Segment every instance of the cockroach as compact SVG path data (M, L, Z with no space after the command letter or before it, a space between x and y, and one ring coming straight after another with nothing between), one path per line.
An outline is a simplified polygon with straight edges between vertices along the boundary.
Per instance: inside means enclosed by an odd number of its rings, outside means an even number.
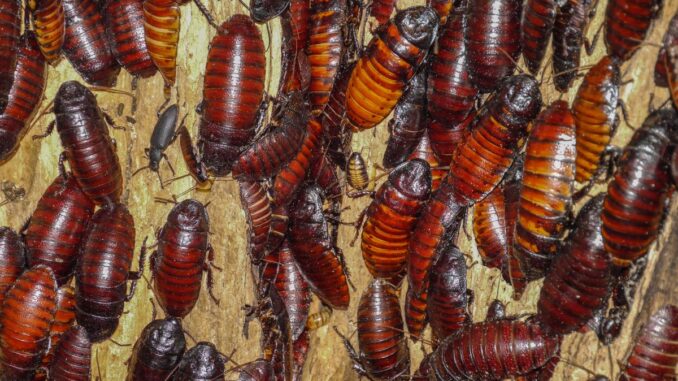
M239 371L239 375L237 381L270 381L272 376L273 372L270 362L262 359L259 359L254 361L244 364L237 368Z
M380 380L395 380L408 373L410 366L410 360L409 351L403 330L403 323L397 293L395 287L382 279L373 279L361 297L358 309L358 338L360 353L358 355L345 337L344 344L354 364L353 368L362 376Z
M304 92L308 90L311 75L308 57L305 51L309 35L310 2L307 0L291 0L289 8L283 14L281 18L282 41L281 72L278 94L289 94L295 91L300 91Z
M654 80L656 86L665 87L669 87L668 70L667 64L669 64L667 52L669 51L678 49L678 12L672 17L667 30L664 36L662 46L658 54L658 55L655 67Z
M275 345L272 354L271 363L272 363L274 378L276 381L293 380L292 367L293 369L293 358L294 342L288 342L288 339L284 337L277 337L274 343Z
M556 12L558 5L556 0L528 0L523 10L521 26L521 49L528 70L533 74L537 73L545 55L547 46L552 32L556 17Z
M576 150L575 120L566 101L556 101L541 113L535 122L528 140L522 178L518 215L515 229L514 254L520 262L521 269L530 280L542 277L548 269L552 260L559 250L570 222L573 204Z
M198 158L198 154L193 145L192 140L187 128L184 126L180 126L177 134L179 135L181 152L185 163L190 174L198 184L203 184L207 182L209 178L205 164Z
M404 308L405 321L407 326L410 339L415 342L421 339L425 328L428 323L427 309L428 291L428 285L426 285L421 295L417 296L415 292L408 286Z
M636 131L628 144L624 149L612 181L608 186L602 213L602 233L606 250L612 257L613 264L620 267L627 267L634 261L646 254L657 237L662 223L667 201L672 191L672 181L670 175L670 158L673 153L673 145L672 140L678 132L677 116L674 110L659 110L649 115L641 128Z
M293 341L297 340L305 330L305 326L309 315L311 299L311 294L309 286L295 262L294 256L287 240L285 240L279 249L275 252L269 253L265 258L262 268L260 277L263 282L273 285L276 289L287 311L291 332L291 337Z
M291 224L289 234L290 245L299 268L315 293L326 303L336 309L347 309L350 299L344 263L332 241L328 229L328 225L323 212L323 199L321 191L316 185L301 189L290 209Z
M212 343L204 342L199 342L185 353L178 366L174 372L172 378L173 381L196 381L201 380L220 381L224 381L225 366L223 357Z
M678 339L678 307L671 305L665 305L651 316L649 320L637 337L633 347L619 379L624 381L636 379L670 379L675 376L675 369L678 362L678 349L675 344Z
M318 184L325 194L327 199L331 201L335 201L340 205L343 196L340 183L340 180L334 166L326 155L322 155L320 159L312 163L312 166L308 174L308 178L309 180ZM334 212L339 213L339 209Z
M489 93L498 88L504 78L511 75L515 69L517 60L521 53L520 32L522 5L522 0L482 0L480 1L471 1L468 7L467 26L464 34L468 63L469 74L472 82L480 93Z
M68 283L73 273L80 251L80 245L91 217L94 212L94 205L78 186L74 177L68 174L64 174L57 177L44 193L39 201L23 235L26 243L27 261L30 267L40 264L47 266L52 270L60 286Z
M653 20L658 16L662 6L663 0L639 0L635 1L623 0L610 0L607 5L605 21L605 34L608 54L617 58L623 63L631 57L640 46L645 38Z
M439 23L437 14L430 8L419 6L402 10L375 35L366 50L367 54L360 58L352 72L346 93L346 104L347 116L354 130L362 130L374 127L389 114L401 96L407 83L414 75L426 56L429 49L438 35Z
M471 379L502 379L525 374L542 367L554 356L559 347L559 337L546 335L537 324L511 319L475 323L464 328L457 334L448 336L437 348L422 361L422 365L419 369L419 373L428 374L431 380Z
M577 150L576 161L576 181L583 184L592 181L602 167L603 169L604 154L619 123L616 111L620 101L619 94L621 80L617 60L607 55L599 61L585 76L572 105L572 111L575 119L576 129Z
M63 0L35 0L28 1L28 5L32 12L32 18L35 31L40 50L45 58L50 64L54 65L59 61L65 37L65 19L63 5Z
M476 119L473 110L461 123L449 125L432 119L428 120L428 134L430 138L431 148L439 159L442 165L450 165L454 152L464 139L469 132L473 121Z
M137 381L141 380L156 381L165 381L179 363L186 349L186 341L180 321L172 316L165 319L151 321L143 330L135 343L128 367L127 381Z
M463 253L453 244L448 244L441 251L431 268L427 298L427 314L434 336L440 340L460 330L468 321L467 308L468 304L466 278L466 265Z
M370 12L370 16L374 17L380 27L381 26L387 23L391 17L395 7L396 0L376 0L371 2L371 4L369 8Z
M0 163L4 163L10 160L12 156L18 149L21 136L25 133L26 128L26 124L4 115L0 115ZM0 204L5 205L4 201Z
M268 239L266 243L266 252L276 251L287 235L289 224L289 213L288 206L284 204L279 204L273 203L271 206L271 218L270 229L268 235Z
M271 202L264 188L257 182L245 179L239 181L241 202L246 211L248 221L249 241L249 254L251 259L254 264L258 264L261 260L267 251L266 246L269 240L272 219Z
M17 48L21 32L20 14L21 8L21 0L9 0L3 1L0 5L0 17L4 21L0 27L0 109L0 113L3 113L8 102L8 94L14 81L14 71L16 63L18 50Z
M341 168L346 168L346 158L350 150L350 143L352 139L352 132L346 121L346 93L350 77L356 63L352 63L341 67L337 75L335 84L332 88L329 99L326 106L322 111L321 122L323 129L323 135L326 141L327 154L335 164Z
M131 74L136 77L147 78L155 74L157 70L149 52L146 40L146 35L144 23L144 0L129 0L121 1L107 0L102 7L106 32L111 49L118 62Z
M166 100L170 98L171 89L176 81L176 60L178 48L180 26L181 20L181 12L177 0L143 0L143 12L145 43L149 54L156 67L163 77L165 82L164 92Z
M189 199L176 204L169 213L165 224L158 234L157 239L157 248L150 258L150 264L153 274L153 287L159 303L168 316L183 318L193 309L199 297L202 280L202 272L207 272L207 287L212 298L216 301L212 293L212 286L213 282L210 266L205 262L209 259L210 265L214 259L214 253L209 243L209 218L205 207L196 200Z
M329 308L323 307L320 311L309 315L306 324L306 330L311 331L316 330L328 324L332 315L333 311Z
M92 342L100 342L110 337L117 327L119 318L123 311L124 303L132 297L143 267L144 255L140 256L139 272L130 272L135 240L134 219L125 206L121 204L115 204L98 210L92 217L82 244L82 253L76 267L76 316L78 323L86 329ZM129 294L127 294L127 280L132 282Z
M555 355L548 360L545 365L532 371L522 376L515 377L515 381L547 381L551 380L559 363L561 358L560 355L561 348L560 344ZM559 336L559 344L562 343L562 336ZM594 379L589 381L602 381L600 380ZM605 379L604 381L610 381Z
M65 18L65 35L63 47L63 51L73 67L82 77L86 82L92 85L111 87L115 85L120 68L108 44L102 16L96 2L92 0L62 0Z
M674 47L666 47L666 63L667 81L669 85L669 92L670 92L674 107L678 107L678 47L672 46Z
M0 227L0 306L7 291L26 268L25 253L25 247L21 237L10 228L6 227Z
M495 299L489 304L487 312L485 321L489 321L502 320L507 318L506 307L504 303L497 299Z
M591 12L592 0L566 0L564 4L558 8L553 31L553 60L554 82L556 89L561 92L566 92L576 76L580 61L581 47L585 43L587 27L592 16Z
M75 325L65 332L58 345L55 351L53 362L49 369L50 380L59 381L90 381L90 375L92 344L88 336L88 332L84 327Z
M419 214L430 196L431 178L429 164L422 160L415 159L403 163L390 172L387 180L378 190L366 213L366 221L362 231L361 242L362 255L368 270L374 278L382 278L396 287L399 286L405 274L408 244L411 232L417 220Z
M308 331L304 330L298 339L294 340L292 347L292 355L291 353L292 367L291 372L293 381L302 381L303 370L310 347L310 337Z
M441 163L433 151L431 145L428 133L425 132L421 138L418 144L413 151L407 158L407 160L411 160L418 159L426 161L428 163L431 170L431 193L435 192L439 187L446 174L447 170L441 166Z
M48 350L42 358L42 366L36 375L36 381L39 378L38 375L42 374L42 380L47 379L47 375L44 371L48 369L54 358L56 349L65 332L74 325L76 318L75 312L76 300L74 287L69 286L62 286L57 291L57 298L56 300L57 308L54 321L50 328Z
M299 150L293 159L284 167L281 170L275 178L273 186L273 198L276 204L287 204L290 202L305 178L313 160L317 160L320 152L322 135L322 127L315 117L311 117L308 122L304 139Z
M57 289L56 280L51 270L47 267L38 265L24 272L6 293L0 312L0 366L4 380L21 380L32 379L33 374L39 365L43 354L47 349L50 328L56 313L56 305Z
M427 0L426 5L436 11L440 19L440 25L445 25L448 17L452 10L460 7L461 0Z
M367 171L367 166L360 152L353 152L350 156L346 168L346 179L348 184L354 189L358 191L362 191L366 189L370 181Z
M315 0L310 3L309 38L306 50L311 72L309 88L309 98L312 110L319 114L328 102L340 65L344 50L342 30L347 18L346 12L347 8L346 0Z
M464 31L467 25L467 0L461 0L452 12L447 23L442 28L440 37L438 41L438 51L432 60L427 89L427 107L432 119L440 123L445 130L457 130L456 126L462 123L472 112L478 92L470 80L468 69L468 56L464 36Z
M385 168L392 168L402 163L415 148L424 134L426 129L426 86L427 70L422 70L414 76L408 85L407 89L395 107L393 118L388 122L389 137L383 159L383 164Z
M278 16L286 10L290 4L290 0L250 0L250 4L249 8L251 17L255 22L264 23Z
M264 47L260 32L252 20L245 15L235 15L221 25L217 35L212 39L208 54L204 81L202 114L199 129L198 147L201 157L208 170L217 176L225 176L230 170L233 162L254 136L256 126L255 121L264 93L265 63Z
M610 290L611 276L611 260L604 247L602 239L600 214L603 206L604 194L600 194L589 201L581 210L574 224L574 228L563 250L555 259L551 270L546 276L538 302L537 321L548 334L563 335L576 331L592 318L595 312L607 302Z

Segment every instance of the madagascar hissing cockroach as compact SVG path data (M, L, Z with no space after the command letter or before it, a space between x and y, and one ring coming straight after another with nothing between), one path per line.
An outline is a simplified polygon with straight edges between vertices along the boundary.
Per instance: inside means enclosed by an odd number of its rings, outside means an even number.
M418 144L413 151L407 158L407 160L420 159L425 161L428 163L431 170L431 193L435 192L439 187L447 172L446 168L442 167L438 158L432 149L429 136L427 132L424 132Z
M239 372L239 375L237 381L270 381L273 374L273 370L271 366L270 362L263 359L260 359L244 364L234 369Z
M467 24L464 34L469 73L473 84L481 93L489 93L498 88L504 78L511 75L516 67L516 63L521 52L520 33L522 1L518 0L479 0L469 2Z
M41 363L42 365L36 374L35 381L48 379L46 372L55 356L54 354L58 344L66 331L74 325L76 318L75 314L76 302L75 291L73 287L66 285L59 288L57 292L57 309L54 321L50 328L48 350L43 357Z
M606 168L604 154L619 122L616 109L620 102L619 95L621 79L617 60L607 55L601 59L585 76L572 105L572 109L576 126L576 181L581 184L593 181L601 169Z
M328 230L328 224L323 212L323 198L321 190L313 184L299 191L295 201L290 208L290 216L291 222L289 234L290 245L299 268L315 293L326 303L336 309L344 309L348 307L350 298L345 267L341 254L334 245Z
M610 0L607 5L604 26L605 24L605 37L609 55L616 57L622 63L629 59L641 45L647 34L653 20L658 16L663 4L663 0Z
M238 181L240 192L241 203L245 209L248 222L249 250L249 255L253 264L258 264L265 254L267 250L266 246L269 240L272 218L271 203L265 189L260 183L246 179Z
M353 367L359 375L378 380L395 380L408 373L410 366L410 357L406 339L403 330L403 323L397 293L395 287L382 279L373 279L361 297L358 309L357 325L360 354L357 353L345 337L344 343L354 363Z
M586 40L585 34L591 17L592 0L567 0L564 4L558 8L553 31L553 58L554 84L556 89L561 92L566 92L577 74L577 70L579 66L582 46Z
M63 4L63 0L34 0L27 3L32 12L32 18L35 32L40 49L44 57L50 64L54 65L59 61L65 37L65 22Z
M392 118L388 124L389 137L383 159L383 164L385 168L392 168L402 163L418 144L426 130L426 82L428 70L422 69L419 73L414 76L408 85L407 89L395 107Z
M206 183L209 179L206 167L202 161L198 158L198 154L193 145L191 137L186 126L180 126L177 134L179 135L181 152L185 163L190 174L198 184Z
M439 17L440 21L440 25L445 25L447 21L448 16L452 10L461 7L461 0L427 0L426 5L436 11Z
M461 0L451 14L447 23L442 26L441 35L438 41L438 53L433 57L428 78L427 95L427 108L432 119L442 124L446 130L453 130L468 117L474 107L478 92L470 80L468 70L468 55L464 38L464 33L467 23L467 0Z
M344 39L342 32L347 16L347 9L346 0L315 0L311 2L309 25L309 39L306 48L311 74L308 94L312 110L317 113L321 113L329 99L340 65L344 51Z
M407 251L411 232L417 220L419 214L430 196L431 178L429 164L419 158L403 163L391 171L386 181L378 190L366 213L366 221L362 230L361 243L362 255L368 270L374 278L382 278L396 287L400 285L406 270Z
M280 20L282 33L282 41L281 72L278 93L279 96L297 91L307 92L311 75L308 57L305 51L309 35L310 2L307 0L290 0L289 7L282 15Z
M104 24L111 49L118 62L131 74L136 77L146 78L154 75L157 70L149 52L146 41L146 34L144 24L144 10L143 6L144 0L125 0L121 1L111 0L106 0L101 8L104 18Z
M422 335L428 322L427 311L428 287L426 284L423 291L420 295L416 295L412 288L408 286L404 308L405 321L407 326L410 339L415 342L422 338Z
M352 132L346 121L346 93L350 77L356 63L346 65L340 69L338 74L327 104L323 110L320 118L323 130L324 139L326 140L327 154L336 165L342 168L346 167L346 159L350 150L350 143L352 139Z
M333 313L332 309L323 306L320 311L312 314L309 314L308 318L306 322L306 331L312 331L318 329L328 324Z
M49 379L56 381L90 381L92 343L89 339L88 334L85 328L76 324L64 333L54 353L54 359L49 369Z
M110 337L117 327L119 318L123 311L125 301L130 300L134 293L136 282L142 275L144 257L140 255L139 272L130 272L135 241L134 219L123 204L114 204L107 207L98 209L91 219L86 235L81 245L82 253L76 267L76 316L78 323L86 329L92 342L100 342ZM129 294L127 294L127 280L132 282Z
M670 171L670 159L674 149L673 140L678 132L678 117L675 111L665 109L656 111L648 116L641 128L636 131L623 151L612 181L608 186L602 213L602 233L606 250L612 257L612 261L616 266L625 267L646 254L657 237L663 221L668 199L671 194L673 187Z
M459 333L449 336L439 344L435 351L427 356L419 369L419 373L428 374L431 380L441 381L463 379L503 379L528 373L545 365L555 354L559 347L559 337L546 335L537 324L513 320L497 320L472 324L462 329Z
M348 118L354 130L362 130L374 127L389 114L402 94L408 81L412 78L426 56L438 34L439 22L436 12L428 7L416 6L398 12L392 21L379 30L366 49L366 54L359 59L351 74L346 94L346 109Z
M8 94L14 81L14 70L16 63L18 50L17 48L19 41L21 30L20 13L22 8L20 0L3 1L0 5L0 17L4 21L0 26L0 113L4 112L6 106L8 101Z
M668 55L668 51L674 50L678 50L678 12L675 13L670 22L667 30L664 36L662 46L659 52L655 66L654 79L656 86L665 87L669 86L668 74L669 64Z
M520 261L521 271L531 280L543 277L560 248L571 218L575 175L576 143L574 118L566 101L556 101L543 111L534 123L528 139L522 177L518 214L515 230L513 254Z
M95 0L63 0L63 4L65 19L65 37L63 47L63 52L73 67L82 77L88 83L93 85L111 87L115 85L120 68L108 44L102 16Z
M367 171L367 166L360 152L352 152L347 162L346 171L345 169L347 183L354 189L358 191L362 191L366 189L370 181Z
M172 375L172 381L200 381L205 380L216 381L224 381L225 366L223 357L212 343L204 342L199 342L185 353L176 369Z
M250 4L249 8L251 17L255 22L264 23L278 16L287 9L290 3L290 0L250 0Z
M164 93L166 99L169 99L172 87L176 80L176 64L181 18L180 8L177 0L144 0L143 3L144 28L145 42L149 54L156 67L163 77L165 82Z
M51 270L44 266L38 265L24 272L6 293L0 312L0 368L3 380L30 380L40 363L42 356L47 349L50 327L54 319L57 308L56 304L57 290L56 280Z
M559 5L556 0L528 0L524 7L522 16L521 27L521 47L523 56L528 70L533 74L537 73L541 65L553 28L556 16L556 10Z
M68 173L57 177L44 193L40 199L23 235L26 243L27 253L27 261L30 266L41 264L52 269L59 285L64 285L71 279L80 251L80 245L86 231L87 225L94 211L94 205L78 186L74 177Z
M25 251L25 247L21 237L10 228L6 227L0 227L0 306L4 300L4 296L7 291L26 268Z
M674 107L678 108L678 47L675 46L671 47L666 47L666 57L665 55L667 80L670 94L673 101Z
M199 128L198 148L203 162L209 171L218 176L225 176L230 170L233 162L254 136L256 125L255 120L263 98L266 59L264 53L264 47L260 32L252 20L245 15L235 15L222 24L217 34L211 41L207 59L204 81L202 113Z
M209 218L205 207L198 201L191 199L187 199L175 205L170 212L164 225L157 235L157 248L150 257L150 268L152 269L153 287L159 303L168 316L183 318L192 310L199 297L202 281L202 273L207 271L207 286L209 294L216 301L212 293L212 275L210 266L214 259L214 253L209 243Z
M600 194L587 202L580 212L574 224L575 228L569 236L567 242L562 251L554 260L550 271L546 276L538 301L538 311L535 319L548 334L565 335L575 331L586 324L593 316L596 311L607 303L610 290L611 276L611 260L603 245L600 214L603 206L604 194Z
M294 340L292 344L291 357L292 367L291 372L292 376L291 381L301 381L305 362L310 349L310 336L307 330L304 330L298 339Z
M670 379L675 377L675 370L678 363L678 347L676 343L678 339L678 307L671 305L665 305L651 316L637 337L634 345L626 361L620 377L620 381L626 381L638 379Z
M274 251L280 246L287 235L289 224L289 214L288 205L273 203L271 206L271 222L265 249L268 252Z
M427 314L433 335L437 340L441 340L454 333L471 321L468 312L468 300L466 280L466 265L464 255L454 244L446 243L431 268L427 298Z
M165 319L152 321L143 329L134 346L128 367L127 381L165 381L179 363L186 349L186 341L180 321L172 316Z
M370 16L374 17L380 27L381 26L387 23L391 17L395 7L396 0L375 0L370 3L369 10Z
M475 118L474 111L472 111L461 123L448 125L433 119L428 119L428 135L430 139L431 148L439 159L442 165L448 165L451 163L453 154L457 147L464 139L469 132L472 124Z

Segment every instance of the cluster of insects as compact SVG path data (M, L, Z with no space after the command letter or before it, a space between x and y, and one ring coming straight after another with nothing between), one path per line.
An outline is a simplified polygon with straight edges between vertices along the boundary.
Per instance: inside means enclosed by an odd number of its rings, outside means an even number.
M0 380L90 380L93 376L93 344L111 340L149 262L148 285L166 318L152 320L137 337L127 364L127 380L223 380L232 374L240 380L301 380L313 331L331 322L333 311L350 309L352 281L339 241L340 225L353 226L370 280L357 303L357 351L342 328L335 327L357 374L375 380L552 379L565 335L589 329L607 346L621 334L651 250L661 232L678 175L678 14L672 19L655 62L655 86L668 87L672 98L648 116L623 148L610 144L627 109L621 99L622 68L642 46L663 5L660 0L608 0L603 28L607 54L589 68L580 64L582 52L592 50L586 32L599 2L587 0L428 0L427 5L396 9L395 0L251 0L248 14L235 14L220 23L199 0L193 2L216 32L207 52L195 145L176 104L167 107L176 85L181 13L188 0L4 0L0 4L0 161L9 166L44 96L47 68L65 57L83 80L61 82L49 111L55 117L45 133L31 136L38 141L57 129L62 148L58 173L19 232L0 227ZM173 205L151 244L146 237L134 263L137 232L124 196L125 176L110 128L120 129L101 108L93 91L112 91L122 67L136 80L162 75L164 102L146 150L148 168L158 174L167 149L178 139L185 166L197 187L219 180L236 181L248 226L247 254L257 299L245 308L245 330L252 320L260 322L260 358L241 364L213 343L202 340L189 349L182 320L194 311L204 282L214 305L229 309L214 294L216 261L208 209L220 206L191 199L157 199ZM543 279L535 315L511 317L498 299L492 303L485 321L475 322L469 311L475 295L467 286L467 254L458 246L468 215L472 215L472 233L484 267L498 269L519 301L529 283ZM675 378L678 350L678 307L668 304L654 312L636 338L621 368L620 380ZM374 128L390 116L381 185L372 192L364 158L351 150L353 136ZM267 94L267 48L259 26L279 17L282 43L280 80L275 98ZM584 78L572 102L561 99L545 105L538 75L544 66L549 40L552 44L550 87L565 94L580 75ZM342 220L344 197L371 197L355 224ZM23 200L27 192L19 185L4 180L0 206ZM411 362L408 341L430 344L432 348L418 365ZM313 294L323 306L312 313ZM575 203L584 204L575 216ZM431 339L423 334L430 324Z

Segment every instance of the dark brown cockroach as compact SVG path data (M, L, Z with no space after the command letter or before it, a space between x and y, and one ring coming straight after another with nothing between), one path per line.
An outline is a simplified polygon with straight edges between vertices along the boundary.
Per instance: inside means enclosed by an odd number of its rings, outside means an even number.
M311 299L311 294L309 286L298 267L296 263L291 249L286 239L279 249L275 252L270 253L265 257L264 262L261 266L261 281L273 285L276 289L286 309L291 331L291 337L295 342L305 330L305 326L309 315Z
M315 293L326 303L336 309L346 309L349 304L349 298L348 285L342 255L334 245L328 230L328 224L323 213L323 198L320 190L316 185L307 187L300 191L290 209L291 224L289 234L290 245L299 268Z
M647 34L653 20L658 16L662 6L663 0L610 0L607 5L606 15L604 24L606 41L609 55L616 57L622 63L629 59L641 45Z
M587 27L591 17L592 0L566 0L563 6L559 7L557 13L553 30L553 59L554 83L557 90L561 92L566 92L576 76L580 61L581 47L585 43Z
M408 85L407 91L403 95L395 107L393 114L393 118L388 122L389 137L383 159L383 164L385 168L392 168L403 162L412 153L424 134L426 129L426 84L427 70L421 70L418 74L414 76Z
M396 0L373 0L369 8L370 12L370 16L374 17L380 27L381 26L387 23L391 17L395 7Z
M63 0L63 4L65 19L65 37L63 47L63 51L73 67L88 84L110 87L115 85L120 68L108 44L102 16L96 2L92 0Z
M172 376L172 381L190 381L199 380L224 381L225 366L223 357L212 343L204 342L199 342L192 348L187 351L184 355Z
M431 193L435 192L439 187L447 172L446 168L442 167L440 161L433 151L428 134L426 131L413 151L407 158L407 160L421 159L427 162L431 170Z
M654 80L656 86L665 87L669 87L668 72L669 68L667 66L669 63L667 52L678 50L678 12L675 13L670 22L667 30L664 36L662 47L659 51L655 67Z
M309 314L308 318L306 322L306 330L311 331L315 330L327 325L329 322L333 312L332 309L323 306L323 307L320 311L315 313Z
M342 30L345 23L347 7L346 0L316 0L311 2L309 26L309 38L306 50L311 72L309 88L309 98L312 110L316 113L321 113L329 99L340 65L344 50Z
M340 219L342 210L343 196L342 187L340 183L340 179L334 166L326 155L321 155L319 159L313 162L307 176L307 181L316 183L322 190L329 205L327 211L329 223L331 224L331 236L333 242L337 242L338 238Z
M298 339L294 340L292 347L292 352L291 357L292 363L292 367L291 371L292 375L292 381L302 381L303 370L310 347L310 336L307 330L304 330Z
M180 320L172 317L160 320L154 320L144 328L134 346L128 367L127 381L138 381L142 380L153 381L165 381L179 363L186 349L186 342Z
M67 284L70 280L80 252L80 245L86 231L87 225L94 211L94 205L78 186L74 177L68 174L59 175L47 189L39 201L24 233L27 251L27 261L30 266L41 264L52 269L59 285Z
M269 240L272 218L271 203L267 193L260 183L249 180L239 180L241 202L246 211L248 223L249 239L249 254L252 262L257 265L266 253L266 245Z
M48 350L42 358L41 367L36 374L34 381L43 380L47 379L46 371L52 362L55 356L55 351L65 332L74 325L76 318L75 312L76 300L74 287L69 286L61 286L57 292L57 309L54 321L50 328Z
M449 336L439 344L435 351L427 356L422 362L419 373L428 374L431 380L439 381L461 379L502 379L525 374L542 367L554 356L559 347L559 337L546 335L537 324L514 320L495 320L486 322L475 323L464 328L457 334Z
M281 170L275 178L273 186L273 199L276 204L288 204L293 198L298 189L305 179L311 165L312 161L317 160L321 149L322 127L316 118L312 117L308 122L304 139L299 150L293 159L284 167Z
M558 4L556 0L528 0L523 10L521 26L521 47L523 56L527 67L532 74L537 74L545 55L547 46L554 26Z
M271 252L277 250L287 235L289 224L289 215L288 206L283 204L277 204L273 203L271 206L271 218L270 229L268 235L268 239L266 243L266 252Z
M0 306L7 291L26 268L25 253L25 246L20 236L11 229L7 227L0 227Z
M44 266L36 266L24 272L6 293L0 312L0 369L5 380L24 380L31 379L40 362L42 356L47 349L50 327L54 319L57 308L56 304L57 290L56 280L51 270Z
M367 171L367 166L360 152L353 152L350 156L346 168L346 179L348 184L357 191L362 191L366 189L370 182L370 180Z
M616 59L606 56L599 61L585 76L572 105L572 111L575 119L576 129L577 150L576 161L576 181L583 184L594 180L601 168L606 168L603 164L605 152L613 136L619 121L617 116L616 109L619 104L619 89L621 81L619 69Z
M35 32L40 49L44 57L50 64L54 65L59 61L65 37L65 22L63 4L63 0L33 0L27 2L32 12L32 18Z
M209 179L207 170L203 162L198 158L198 154L193 145L192 140L187 128L185 126L181 126L177 132L179 136L181 152L187 168L190 174L198 184L205 184Z
M55 351L53 362L49 369L49 376L50 380L59 381L90 381L90 375L92 344L84 327L76 325L72 327L64 333Z
M670 92L674 107L678 108L678 46L666 47L666 57L667 81L669 85L669 92Z
M515 69L517 61L521 51L520 36L522 1L518 0L482 0L469 2L467 25L465 29L464 37L468 59L468 67L472 82L481 94L491 92L498 88L503 78L511 75Z
M554 260L551 270L546 276L538 302L537 321L548 334L563 335L573 332L586 324L607 301L610 290L611 274L611 260L603 245L600 214L603 206L604 195L600 194L589 201L581 210L574 224L574 228L562 252Z
M21 0L9 0L3 1L0 5L0 18L3 22L0 26L0 113L4 112L6 106L8 101L8 94L12 86L14 79L14 69L16 64L18 49L16 49L18 45L21 31L20 15L21 7Z
M307 0L291 0L289 8L284 12L280 20L282 33L282 40L281 73L278 94L287 94L297 91L301 91L305 92L308 88L310 80L310 67L308 57L305 51L309 35L310 2Z
M408 373L410 366L410 358L406 340L403 331L403 323L396 289L383 279L373 279L361 297L358 309L358 339L360 352L359 356L345 337L344 343L354 364L354 369L362 376L380 380L395 380Z
M427 0L427 6L435 10L440 18L440 25L445 25L447 21L448 16L452 11L454 9L460 7L461 0Z
M100 342L110 337L117 327L119 318L123 311L124 302L130 300L133 295L137 281L143 268L144 257L140 255L139 272L130 272L135 240L134 219L123 204L115 204L98 210L93 216L82 244L82 253L76 267L76 315L78 323L86 329L92 342ZM129 294L127 294L127 280L132 282Z
M290 4L290 0L250 0L250 4L249 8L251 17L255 22L264 23L278 16L286 10Z
M428 133L432 150L440 160L442 165L450 165L454 152L459 144L462 142L469 132L472 124L475 118L474 111L460 123L451 125L439 122L430 118L428 122Z
M382 278L396 287L399 286L405 274L408 245L411 232L417 220L419 214L430 196L431 178L429 164L422 160L415 159L403 163L390 172L387 180L378 190L366 213L366 221L362 231L361 242L362 255L368 270L374 278Z
M467 307L468 303L466 279L466 265L463 253L453 244L446 244L431 268L427 298L427 315L435 338L441 340L461 329L468 321Z
M678 132L678 117L673 110L659 110L649 115L641 128L636 131L628 144L624 149L612 181L609 185L601 216L603 221L602 232L605 248L610 254L615 265L621 267L626 267L649 251L651 245L658 236L665 212L666 203L672 191L673 183L670 176L670 158L674 150L672 141Z
M676 343L678 339L678 307L671 305L665 305L652 315L637 337L632 350L626 361L624 368L619 379L625 381L640 379L671 379L675 377L675 369L678 362L678 347Z
M559 345L558 349L553 357L547 361L545 365L530 372L529 372L523 376L519 376L515 378L515 381L547 381L551 380L559 363L561 359L560 354L561 349L562 337L558 337L559 339ZM599 379L589 380L590 381L610 381L606 378L603 380L597 380Z
M474 107L478 92L469 79L467 50L464 40L464 32L467 22L467 0L461 0L452 12L448 21L442 28L440 37L438 41L438 52L433 58L428 79L427 94L427 108L432 119L439 123L444 130L458 130L458 126L470 115Z
M163 77L165 82L164 93L166 99L169 99L172 87L176 80L176 60L178 47L181 16L178 0L143 0L143 12L145 43L149 54L156 67Z
M542 277L548 269L552 260L559 250L571 217L573 202L572 198L574 189L576 148L575 121L566 101L556 101L541 113L535 122L528 140L523 171L518 214L515 230L514 249L513 253L520 262L521 269L530 280Z
M199 297L202 280L202 272L208 272L207 287L212 298L216 301L212 293L212 275L207 260L211 263L214 259L214 253L209 243L209 219L206 209L199 201L188 199L175 205L168 215L167 220L157 237L157 248L150 258L154 290L159 303L168 316L183 318L192 310Z
M398 12L394 19L377 32L367 48L366 54L359 59L351 74L346 93L346 110L348 118L354 130L362 130L374 127L389 114L401 96L407 83L414 75L426 56L428 51L438 34L439 24L438 16L432 8L417 6Z
M417 296L413 290L408 286L404 308L405 321L407 326L410 339L415 342L422 338L422 336L428 322L427 310L428 290L428 286L426 285L421 295Z
M260 32L252 20L245 15L235 15L222 24L218 33L211 41L207 61L204 81L202 114L199 129L198 147L202 160L209 171L218 176L225 176L230 170L233 162L254 136L256 126L255 121L264 94L265 62L264 47Z
M235 369L240 372L237 381L270 381L273 374L273 370L271 366L270 362L262 359L259 359L242 365Z
M127 0L121 1L107 0L102 7L102 12L104 16L104 22L110 47L118 62L130 73L136 77L146 78L154 75L157 70L147 47L144 23L144 0Z
M352 139L352 132L346 121L346 92L348 87L348 83L355 64L353 63L345 66L340 69L338 74L327 104L322 113L321 118L324 139L326 140L327 154L335 164L341 168L346 168L346 159L350 151L350 143Z

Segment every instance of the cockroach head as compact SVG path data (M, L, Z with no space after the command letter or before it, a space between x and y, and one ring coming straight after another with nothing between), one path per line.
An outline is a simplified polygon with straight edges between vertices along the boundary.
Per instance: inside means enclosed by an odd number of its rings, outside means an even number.
M431 7L417 6L403 10L395 16L395 22L400 32L408 41L421 49L425 50L431 47L438 34L440 20L436 12Z
M186 229L192 230L209 231L209 224L206 210L203 204L198 201L192 199L188 199L176 204L170 213L169 219L175 218L179 225Z

